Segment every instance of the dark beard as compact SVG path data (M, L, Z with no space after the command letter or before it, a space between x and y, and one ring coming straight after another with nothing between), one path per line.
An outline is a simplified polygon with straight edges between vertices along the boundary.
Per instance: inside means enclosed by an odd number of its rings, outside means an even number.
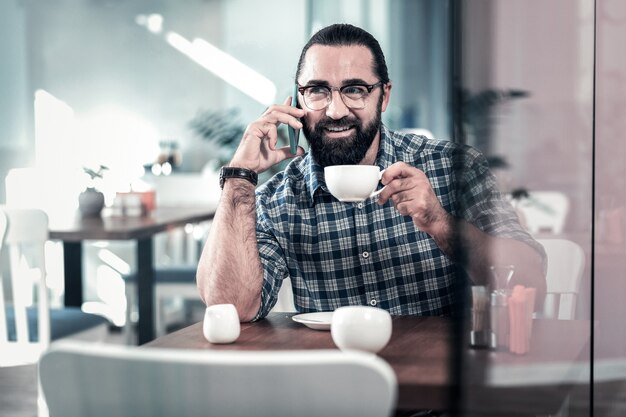
M321 167L336 165L351 165L360 163L364 158L381 126L381 115L382 95L379 101L376 117L364 128L360 120L356 118L345 117L336 121L327 117L319 121L312 131L310 127L304 119L302 119L304 133L307 139L312 157ZM332 127L345 127L352 126L355 128L355 133L349 137L338 139L329 139L325 137L325 128Z

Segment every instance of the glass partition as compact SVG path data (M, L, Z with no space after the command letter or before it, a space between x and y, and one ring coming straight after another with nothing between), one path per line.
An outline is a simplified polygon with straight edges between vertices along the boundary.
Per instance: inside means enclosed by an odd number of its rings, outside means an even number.
M548 265L548 294L545 305L533 322L529 350L520 354L511 353L512 347L492 349L471 349L465 359L461 415L621 415L624 411L624 389L626 377L623 364L626 351L624 326L620 324L625 312L622 303L624 267L624 165L615 157L624 153L620 135L625 119L617 115L624 106L623 78L626 66L616 39L623 39L626 22L626 4L614 1L474 1L462 2L463 123L468 143L479 148L492 163L501 191L507 194L530 232L546 249ZM550 292L563 292L568 280L575 295L561 294L558 307ZM565 295L576 302L569 315L564 311ZM496 299L495 309L496 319L502 304ZM547 315L556 310L558 321ZM566 245L559 256L558 245Z
M626 327L624 323L626 308L624 297L626 289L626 165L621 160L626 153L626 145L622 133L626 127L626 56L620 51L624 48L620 40L626 38L626 2L611 0L596 0L596 60L595 67L596 77L595 100L595 176L594 180L595 198L594 262L593 299L594 326L593 409L594 415L626 415Z

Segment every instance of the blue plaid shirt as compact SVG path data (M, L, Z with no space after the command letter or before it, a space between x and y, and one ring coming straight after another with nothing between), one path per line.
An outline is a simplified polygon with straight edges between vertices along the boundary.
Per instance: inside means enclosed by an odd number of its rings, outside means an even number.
M390 201L381 207L373 198L360 203L345 203L337 201L329 192L324 181L323 169L308 154L292 160L285 170L277 174L257 189L257 238L260 257L264 270L261 306L256 319L264 317L274 305L283 279L291 277L296 309L300 312L331 311L344 305L374 305L397 315L449 315L455 300L453 281L459 274L460 268L443 253L429 235L417 229L411 218L399 214ZM527 242L534 247L538 245L521 227L512 206L501 197L483 156L476 150L447 141L431 140L421 136L392 132L382 125L380 146L376 163L382 170L400 160L424 171L444 209L455 216L465 219L480 229L492 235L512 238Z

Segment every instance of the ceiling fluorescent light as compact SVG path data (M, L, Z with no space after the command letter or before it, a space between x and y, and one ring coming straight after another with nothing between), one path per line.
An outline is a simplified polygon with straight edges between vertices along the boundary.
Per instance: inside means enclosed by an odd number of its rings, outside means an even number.
M202 39L195 39L191 42L175 32L169 32L166 37L167 42L173 47L189 57L197 63L217 76L257 101L265 105L270 105L275 102L276 92L276 86L272 81L235 58Z
M180 52L189 57L193 59L192 54L193 56L194 50L191 42L179 34L174 32L168 32L166 36L166 40L168 44L176 49Z

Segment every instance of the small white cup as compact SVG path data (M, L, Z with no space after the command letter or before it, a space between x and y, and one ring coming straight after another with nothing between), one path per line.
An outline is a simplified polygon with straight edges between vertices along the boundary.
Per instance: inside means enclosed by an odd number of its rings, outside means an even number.
M373 307L365 306L347 306L338 308L334 311L331 324L331 333L334 343L342 350L358 350L376 353L386 346L390 339L392 332L392 320L390 314L385 310Z
M206 307L203 325L203 333L206 339L211 343L222 344L231 343L237 340L240 334L240 323L237 311L233 304L219 304Z
M376 196L385 188L375 191L384 171L377 166L373 165L338 165L334 166L324 167L325 181L330 193L340 201L345 202L360 202L372 197Z

